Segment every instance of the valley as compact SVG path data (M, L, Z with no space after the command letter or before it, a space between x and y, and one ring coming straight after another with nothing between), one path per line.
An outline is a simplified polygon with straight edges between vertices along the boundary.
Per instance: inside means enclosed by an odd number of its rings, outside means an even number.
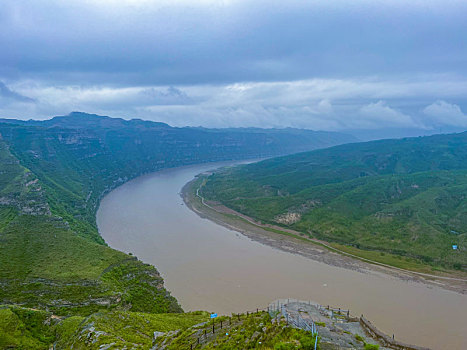
M323 305L327 304L351 308L353 312L362 313L389 334L393 331L401 341L437 347L447 344L452 348L462 348L464 337L450 337L451 332L462 335L465 295L449 291L434 283L429 286L419 283L411 276L390 275L351 258L329 252L320 246L297 251L298 241L304 242L309 238L298 235L292 246L289 235L308 206L316 207L317 203L308 201L300 213L275 213L275 226L263 219L256 228L267 232L266 240L241 227L242 235L201 218L184 204L180 195L183 186L186 201L196 211L196 203L190 200L199 188L197 181L205 182L200 191L210 204L220 207L222 200L212 198L215 185L217 195L226 199L221 179L242 170L285 159L277 158L231 168L242 159L261 158L330 146L352 139L340 134L291 130L172 128L164 124L75 113L45 121L26 121L4 120L0 125L0 270L1 298L0 347L46 349L53 344L57 348L98 348L109 345L147 348L154 343L150 330L193 332L196 324L208 318L207 312L188 312L202 309L227 315L261 307L278 298L311 299ZM463 240L462 171L449 156L438 176L416 178L419 188L441 182L452 194L455 189L460 197L442 210L438 227L446 220L445 213L455 207L456 215L447 219ZM415 256L400 260L418 269L432 269L438 275L462 274L463 244L460 240L459 258L437 256L438 245L423 251L431 253L432 261ZM258 194L252 185L233 181L228 185L238 193ZM298 334L278 332L276 341L290 342ZM292 198L280 188L276 193L278 198ZM238 210L238 214L258 220L251 212ZM195 187L184 186L196 175L207 172L192 183ZM210 216L213 220L225 223L225 212L221 219ZM268 205L260 204L257 209L268 211ZM359 149L360 144L341 146ZM398 252L383 252L390 258ZM298 176L305 175L295 164ZM212 174L212 169L228 165ZM438 319L443 320L443 328L439 328ZM304 157L305 152L290 157ZM225 211L232 204L225 201ZM112 321L117 316L122 322Z
M438 349L448 344L453 348L461 349L466 340L459 336L452 338L450 334L462 334L463 321L466 310L465 295L447 290L438 284L429 285L417 282L410 276L396 277L349 258L329 255L323 250L316 253L323 259L318 261L296 254L291 250L283 251L250 239L249 231L244 227L245 235L202 218L186 206L179 194L181 188L197 174L210 172L217 165L210 164L166 170L144 176L129 182L108 194L102 201L97 217L100 232L109 245L125 252L131 252L147 263L157 266L168 288L187 311L201 309L226 315L242 311L263 308L276 298L293 298L348 308L356 315L363 314L387 334L395 334L397 340ZM287 247L287 242L281 239L280 243ZM435 320L443 320L442 326ZM338 267L335 261L341 261Z

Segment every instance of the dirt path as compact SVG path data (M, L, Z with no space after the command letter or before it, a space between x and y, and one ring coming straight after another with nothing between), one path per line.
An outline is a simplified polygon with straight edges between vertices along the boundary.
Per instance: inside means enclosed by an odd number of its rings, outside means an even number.
M181 195L186 205L200 216L215 222L223 226L241 233L251 239L284 251L296 254L331 265L364 272L372 271L385 273L404 280L415 281L437 286L463 294L467 294L467 280L462 278L450 276L442 276L402 269L360 257L340 250L331 246L326 242L304 237L302 233L292 230L272 225L262 224L249 217L217 203L207 202L199 193L199 188L193 188L196 179L184 185ZM277 233L271 230L282 231Z

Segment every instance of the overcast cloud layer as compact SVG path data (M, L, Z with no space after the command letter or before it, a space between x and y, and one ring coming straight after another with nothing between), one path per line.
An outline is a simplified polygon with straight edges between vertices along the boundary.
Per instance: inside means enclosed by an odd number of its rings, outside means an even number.
M461 1L384 1L346 1L178 0L163 1L125 0L47 0L2 0L0 7L0 117L35 118L39 119L76 110L122 117L156 120L179 126L187 125L215 127L242 126L278 127L296 127L327 130L402 128L437 130L448 128L467 129L467 1Z

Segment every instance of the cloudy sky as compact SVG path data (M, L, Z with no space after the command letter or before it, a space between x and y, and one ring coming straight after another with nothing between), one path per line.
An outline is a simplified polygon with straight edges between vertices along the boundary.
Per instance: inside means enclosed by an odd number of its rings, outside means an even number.
M240 126L295 127L326 130L375 129L401 128L427 130L467 129L467 1L393 0L313 1L235 0L0 0L0 117L42 119L75 111L81 111L127 118L139 118L161 121L177 126L188 125L214 127Z

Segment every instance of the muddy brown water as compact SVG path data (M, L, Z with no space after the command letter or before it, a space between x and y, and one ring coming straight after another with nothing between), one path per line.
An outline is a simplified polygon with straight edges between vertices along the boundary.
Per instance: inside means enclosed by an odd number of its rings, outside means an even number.
M181 188L197 174L224 164L200 165L171 169L143 176L120 186L103 198L97 216L98 227L101 235L111 247L126 252L131 252L141 260L156 266L164 278L167 289L178 299L185 310L205 310L226 314L245 311L267 306L270 301L281 298L296 298L349 309L356 315L363 314L384 332L402 341L436 349L467 349L467 296L435 287L429 287L423 284L405 281L386 275L369 271L364 273L328 265L297 255L281 251L251 240L243 235L200 217L185 206L179 194Z

